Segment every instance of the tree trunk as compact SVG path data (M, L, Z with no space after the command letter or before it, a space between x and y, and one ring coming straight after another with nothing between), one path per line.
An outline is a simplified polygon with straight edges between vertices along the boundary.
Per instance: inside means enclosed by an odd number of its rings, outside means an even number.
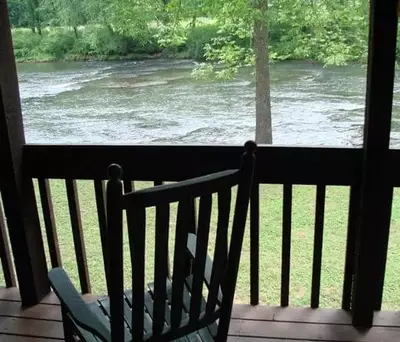
M73 26L74 33L76 38L78 38L78 31L76 26Z
M266 21L261 19L256 18L254 22L254 48L256 59L255 65L256 73L256 142L260 144L272 144L272 127L271 112L270 89L269 66L268 41L268 29Z
M32 33L36 33L36 26L35 13L35 9L34 4L31 0L27 0L28 16L29 24L31 28L32 32Z
M42 34L41 23L41 18L39 12L39 7L40 5L38 0L33 0L32 2L34 13L33 11L35 25L38 33L40 35Z

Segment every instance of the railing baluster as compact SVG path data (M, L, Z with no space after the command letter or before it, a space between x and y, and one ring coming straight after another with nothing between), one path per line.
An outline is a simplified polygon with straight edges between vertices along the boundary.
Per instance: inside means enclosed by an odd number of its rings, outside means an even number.
M106 280L108 288L109 289L110 274L107 256L107 225L106 202L106 195L105 184L103 180L94 180L94 186L96 203L98 220L99 226L100 238L102 247L103 261L105 273Z
M316 198L315 221L314 241L313 264L312 282L311 299L311 308L319 308L320 286L321 277L322 255L323 237L325 205L326 185L317 185Z
M360 185L354 185L350 187L349 211L348 212L348 225L346 245L345 267L344 272L344 278L342 300L342 309L346 310L350 310L351 308L352 293L354 277L355 267L355 248L358 222L360 213Z
M379 245L379 263L378 270L375 286L375 300L373 309L377 311L381 310L386 269L388 252L388 248L390 233L390 228L392 213L393 198L394 190L394 186L385 186L380 190L385 193L385 197L386 201L381 201L386 204L381 210L385 213L381 219L379 220L381 227L384 232L381 232L382 236L377 244Z
M282 260L281 283L281 306L288 306L289 302L289 294L290 272L290 266L291 244L291 232L292 210L292 184L284 184L283 189L283 220L282 243Z
M16 287L16 279L15 275L10 251L10 247L8 243L6 231L5 227L5 223L3 211L0 204L0 255L6 287Z
M66 182L66 186L69 209L74 244L79 276L81 288L82 293L90 293L91 289L86 255L82 225L80 213L80 209L79 202L76 180L68 179L64 182Z
M259 209L260 205L259 189L260 187L258 183L254 183L251 195L250 204L250 299L251 305L259 305L259 240L259 233L260 211Z
M57 233L55 220L52 200L50 186L48 179L39 178L38 181L40 195L42 208L43 216L48 244L51 263L52 267L58 267L62 265L60 253Z

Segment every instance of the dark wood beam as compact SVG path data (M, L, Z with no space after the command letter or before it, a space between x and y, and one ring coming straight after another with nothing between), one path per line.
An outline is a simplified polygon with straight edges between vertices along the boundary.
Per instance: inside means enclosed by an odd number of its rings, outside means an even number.
M364 135L364 157L360 207L361 211L357 236L356 269L352 307L353 315L353 324L357 326L368 327L372 325L374 308L379 308L381 299L385 269L393 190L390 181L390 157L389 148L396 52L397 24L397 6L398 0L371 0L370 7L370 24L366 108Z
M177 181L227 169L239 167L240 156L243 150L243 146L157 146L133 145L129 146L61 145L33 145L29 144L24 146L24 168L33 178L86 179L107 179L106 169L112 163L117 163L123 167L125 178L131 180L154 180ZM258 183L349 185L353 184L360 179L362 160L362 149L285 147L269 146L258 146L257 151L257 161L255 179ZM182 160L185 160L185 167L181 167Z
M47 278L47 269L40 226L32 180L30 176L23 172L23 147L25 143L24 133L21 110L16 67L14 58L7 4L5 0L0 0L0 141L1 178L0 187L12 248L22 301L24 305L36 305L49 290L49 284Z

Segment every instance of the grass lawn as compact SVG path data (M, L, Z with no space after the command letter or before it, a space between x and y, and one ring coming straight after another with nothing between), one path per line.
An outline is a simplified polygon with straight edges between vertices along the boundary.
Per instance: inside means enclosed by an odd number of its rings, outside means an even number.
M340 308L342 289L346 239L349 187L327 187L322 267L321 307L329 307ZM290 304L294 306L310 306L310 300L314 228L315 186L294 186L293 195L292 242L290 290ZM282 210L282 185L262 185L260 196L261 203L260 238L260 302L264 304L279 305L280 292ZM105 293L105 284L100 239L94 196L93 183L89 181L78 181L81 210L86 250L93 293ZM383 304L383 309L400 309L400 226L400 192L395 191L387 268ZM51 187L63 265L79 290L79 284L64 181L52 180ZM242 256L236 295L236 302L249 302L249 273L250 263L249 230L247 229ZM148 219L146 279L150 281L152 277L154 246L154 212L149 212ZM130 262L127 237L124 242L126 266L125 274L127 287L129 287ZM151 186L151 184L138 183L137 187ZM173 233L171 232L171 252L173 249ZM171 220L172 224L175 219L175 208ZM216 219L216 213L213 213L213 223Z

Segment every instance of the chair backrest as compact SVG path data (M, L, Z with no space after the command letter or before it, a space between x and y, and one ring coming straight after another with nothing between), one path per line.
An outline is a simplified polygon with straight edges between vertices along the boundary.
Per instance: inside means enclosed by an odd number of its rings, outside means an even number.
M126 211L132 268L131 323L133 341L170 341L207 326L219 319L217 341L224 340L227 336L232 308L254 170L254 155L256 144L250 141L245 143L245 150L240 169L220 172L197 178L123 194L122 169L117 164L110 165L107 189L108 253L110 310L111 316L111 329L113 341L123 341L126 313L126 304L123 291L123 211ZM146 209L155 207L155 230L154 283L152 289L151 308L145 284ZM174 202L178 204L176 221L172 279L169 278L169 253L168 249L170 229L171 206ZM212 213L217 208L217 221L215 235L215 244L210 244L210 225ZM236 185L237 191L232 226L229 230L231 203L232 199L231 192ZM146 307L147 313L151 310L152 321L150 329L144 313ZM213 263L207 255L210 246L214 251ZM195 203L199 203L197 223L195 216ZM205 304L203 294L206 287L208 291ZM216 205L212 205L213 195L217 197ZM185 305L187 314L182 314Z

